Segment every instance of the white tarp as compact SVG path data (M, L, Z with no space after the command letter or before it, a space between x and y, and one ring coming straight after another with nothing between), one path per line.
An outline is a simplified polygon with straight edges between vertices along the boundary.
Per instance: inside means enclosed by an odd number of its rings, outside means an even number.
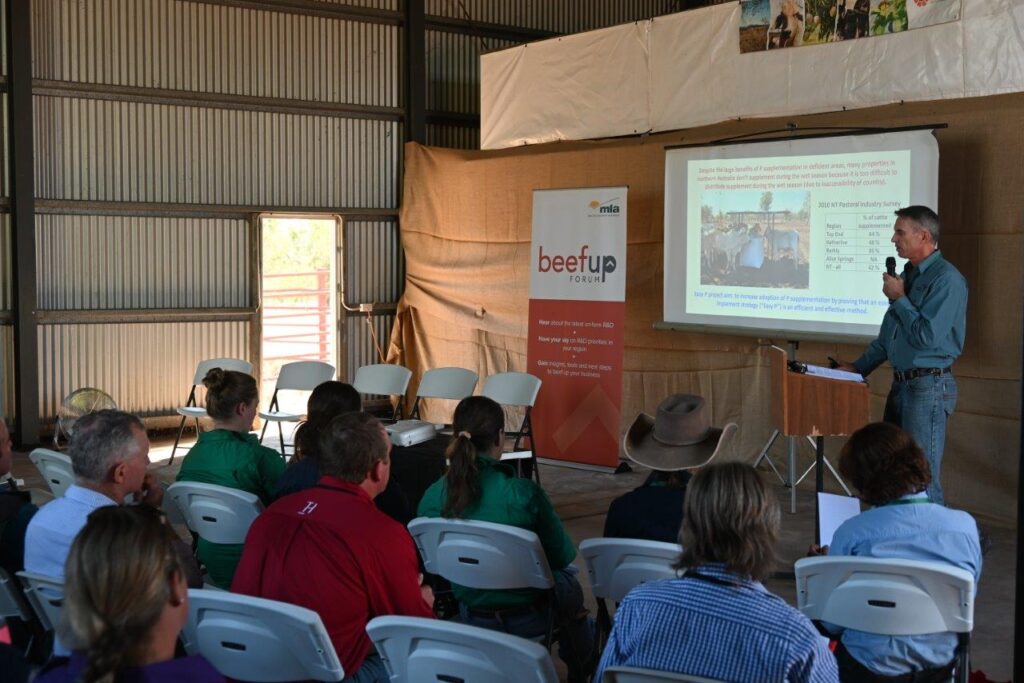
M740 3L718 5L650 20L531 44L482 56L481 148L492 149L558 140L579 140L690 128L736 118L794 115L875 106L899 102L949 99L1024 91L1024 0L963 0L962 20L886 36L786 50L740 54L738 35Z
M640 22L525 45L482 56L481 102L482 148L497 148L567 139L582 139L640 133L649 130L647 35L648 22ZM487 134L490 129L500 137L492 142Z

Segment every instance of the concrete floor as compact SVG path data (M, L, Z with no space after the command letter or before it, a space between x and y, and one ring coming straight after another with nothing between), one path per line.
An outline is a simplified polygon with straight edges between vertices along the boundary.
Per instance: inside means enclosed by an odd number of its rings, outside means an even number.
M984 560L984 567L975 606L975 628L972 639L972 669L984 671L991 681L1009 681L1012 675L1013 659L1013 612L1016 547L1016 535L1011 521L979 517L979 524L992 541ZM605 515L610 501L622 493L640 485L648 473L635 465L635 471L616 475L541 465L541 479L569 533L576 543L602 534ZM788 514L789 491L778 485L779 500L783 508L782 532L778 550L780 572L790 572L794 561L804 555L814 535L813 488L799 488L797 514ZM184 453L179 447L173 466L167 466L172 440L155 437L151 454L152 468L164 482L172 483ZM30 487L44 489L43 480L25 454L15 454L13 473ZM770 580L766 587L795 605L795 585L791 578ZM587 584L586 570L580 574L591 612L596 609ZM34 494L40 503L50 498L49 493L41 490ZM183 444L190 446L193 440L187 434ZM557 666L564 678L564 668L556 659Z

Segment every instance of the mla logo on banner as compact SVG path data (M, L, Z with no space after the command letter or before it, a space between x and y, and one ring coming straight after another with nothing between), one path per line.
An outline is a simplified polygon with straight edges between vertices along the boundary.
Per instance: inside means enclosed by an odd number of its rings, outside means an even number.
M619 197L617 197L601 202L598 200L592 200L589 204L590 211L587 215L588 217L595 218L620 215L621 211L621 201Z

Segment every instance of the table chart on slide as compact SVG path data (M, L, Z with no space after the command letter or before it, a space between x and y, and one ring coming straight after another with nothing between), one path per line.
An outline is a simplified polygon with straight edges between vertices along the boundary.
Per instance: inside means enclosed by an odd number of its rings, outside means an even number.
M883 271L886 257L895 255L895 251L890 242L892 231L892 219L888 214L849 212L830 212L824 215L824 271L845 272L878 273Z

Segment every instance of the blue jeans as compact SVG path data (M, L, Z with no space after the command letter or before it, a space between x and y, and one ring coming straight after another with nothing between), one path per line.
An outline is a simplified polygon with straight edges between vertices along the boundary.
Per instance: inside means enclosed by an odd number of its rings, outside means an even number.
M584 610L582 589L575 575L575 567L553 572L554 584L554 624L558 629L559 656L566 664L570 673L570 680L581 680L590 673L587 669L592 662L595 632L594 623ZM460 603L460 621L466 624L504 632L530 639L547 635L548 609L543 604L509 616L486 616L470 613L466 606Z
M926 375L909 381L893 383L885 405L884 420L900 426L911 435L923 451L931 469L932 483L927 490L931 501L938 504L945 504L940 479L940 470L944 447L947 421L955 407L957 398L957 383L951 374L939 375Z
M379 654L375 652L371 652L364 660L357 671L353 674L348 675L343 679L342 683L389 683L390 679L385 666Z

